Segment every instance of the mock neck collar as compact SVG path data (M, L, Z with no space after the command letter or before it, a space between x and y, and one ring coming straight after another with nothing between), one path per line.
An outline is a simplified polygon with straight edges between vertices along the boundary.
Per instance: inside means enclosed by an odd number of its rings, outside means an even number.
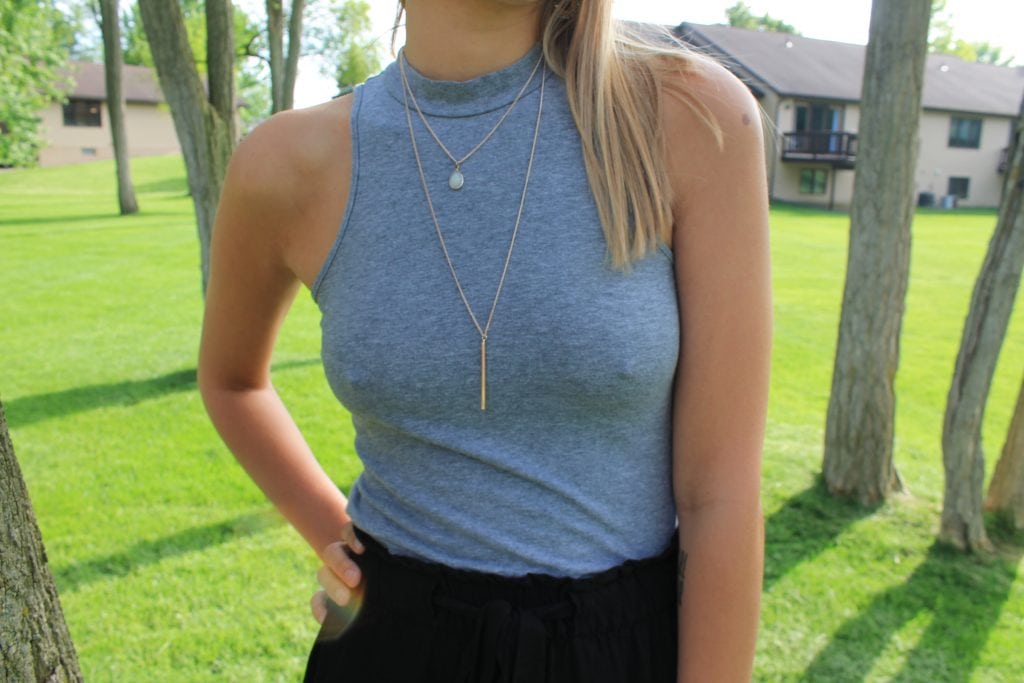
M453 118L480 115L508 105L514 100L529 78L533 77L523 94L524 96L540 87L542 65L535 69L542 58L541 44L537 43L525 54L515 62L501 69L464 81L446 81L427 78L405 61L404 68L409 85L422 111L428 115ZM384 70L384 76L388 91L398 102L403 102L403 86L399 63L405 59L404 54L400 52L397 59Z

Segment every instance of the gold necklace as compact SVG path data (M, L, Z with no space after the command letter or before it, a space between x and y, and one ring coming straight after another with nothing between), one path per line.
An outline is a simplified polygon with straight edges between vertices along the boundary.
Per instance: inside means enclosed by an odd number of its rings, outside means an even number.
M410 138L423 190L438 240L457 289L472 322L481 337L480 356L480 409L486 411L487 397L487 339L497 305L507 274L511 257L521 222L536 150L543 107L547 69L542 70L538 109L530 154L523 187L512 235L499 282L485 325L481 326L468 301L449 254L430 194L412 124L412 116L409 104L409 96L411 92L404 70L400 67L403 83L403 99Z
M525 92L532 81L543 59L543 54L538 60L528 78L504 113L497 122L478 144L462 157L457 159L451 152L432 128L419 105L418 101L409 84L405 68L407 63L403 48L399 55L399 67L402 75L403 91L403 97L411 100L416 111L425 128L454 165L454 169L449 177L448 184L450 189L455 191L459 190L464 186L465 178L461 165L486 144L510 114Z

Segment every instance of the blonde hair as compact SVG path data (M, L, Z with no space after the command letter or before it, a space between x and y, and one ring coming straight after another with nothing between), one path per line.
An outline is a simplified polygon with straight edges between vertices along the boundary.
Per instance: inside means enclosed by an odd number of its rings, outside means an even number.
M565 80L569 106L580 134L587 175L603 229L610 261L615 268L625 270L664 243L671 243L674 199L668 174L661 110L666 94L681 99L709 128L719 145L723 144L721 131L708 108L679 85L681 79L669 78L674 74L692 73L711 59L688 48L663 27L629 25L611 20L611 0L542 0L540 24L544 57L550 69ZM403 0L396 15L396 27L402 16Z

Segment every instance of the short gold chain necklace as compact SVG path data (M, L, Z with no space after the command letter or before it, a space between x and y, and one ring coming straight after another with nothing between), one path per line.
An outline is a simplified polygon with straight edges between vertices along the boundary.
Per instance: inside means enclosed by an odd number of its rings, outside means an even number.
M401 70L404 93L402 97L407 97L411 102L424 126L440 148L448 157L455 167L449 177L448 184L450 189L456 191L462 189L465 183L465 176L461 166L487 143L510 114L532 82L543 60L543 55L539 58L529 76L509 106L491 129L478 144L460 158L456 158L432 128L418 103L417 99L408 82L408 78L405 70L407 61L403 48L399 55L399 66Z
M430 194L413 128L411 110L409 106L409 97L411 91L404 69L400 61L400 71L403 83L403 99L410 138L422 187L438 240L461 299L481 339L480 352L480 410L486 410L487 400L487 339L499 298L503 288L522 218L537 145L543 108L547 69L542 69L538 109L528 164L513 231L498 286L485 324L482 327L473 311L459 279L447 248Z

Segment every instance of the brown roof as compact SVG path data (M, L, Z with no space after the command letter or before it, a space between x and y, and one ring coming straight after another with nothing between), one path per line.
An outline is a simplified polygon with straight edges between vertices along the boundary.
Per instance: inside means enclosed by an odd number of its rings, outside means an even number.
M859 102L867 46L813 39L791 34L755 31L720 25L703 25L684 23L674 30L683 39L705 48L738 71L740 76L771 89L780 95ZM1013 117L1017 115L1024 90L1024 67L1005 67L969 62L947 55L929 54L926 65L923 101L923 108Z
M127 102L150 103L156 104L165 102L154 70L143 66L125 65L122 71L122 88ZM74 86L67 96L76 98L106 100L104 64L73 62L69 66Z

